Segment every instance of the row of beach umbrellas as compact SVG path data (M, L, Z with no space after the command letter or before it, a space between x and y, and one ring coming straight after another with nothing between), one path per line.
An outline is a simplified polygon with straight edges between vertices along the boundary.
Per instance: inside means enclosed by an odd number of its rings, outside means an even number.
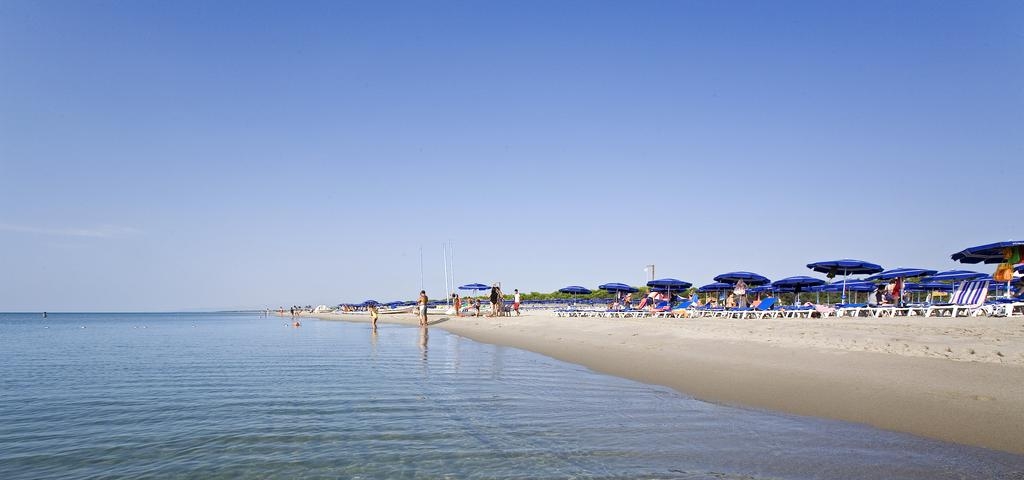
M922 282L904 286L910 291L939 290L952 290L954 283L982 278L989 275L983 273L965 270L951 270L940 272L932 269L908 268L883 269L880 265L857 259L841 259L809 263L805 266L814 272L823 273L830 279L842 276L842 282L829 283L819 278L804 276L793 276L773 281L762 275L747 271L735 271L714 276L714 283L699 287L697 291L703 293L720 292L732 289L741 280L749 287L747 292L754 294L767 291L800 293L815 291L819 292L840 293L845 304L847 292L864 292L874 290L877 286L872 282L903 278L921 278ZM1006 249L1016 248L1024 250L1024 240L993 243L967 248L950 256L955 261L968 264L992 264L1004 262ZM668 294L671 299L673 293L683 293L691 287L692 283L672 278L661 278L645 283L651 290ZM636 293L639 289L624 283L613 282L599 285L598 289L613 293ZM580 285L570 285L557 291L575 296L589 294L593 291ZM480 283L461 285L458 290L475 291L488 290L493 287ZM362 307L373 305L402 306L410 302L392 302L384 305L374 300L367 300L359 304L349 304ZM850 279L850 275L871 275L863 279ZM1024 263L1014 268L1017 272L1024 273Z
M887 270L877 264L857 259L840 259L810 263L805 266L813 271L825 274L831 279L842 275L843 281L830 284L822 279L805 276L793 276L773 281L762 275L747 271L728 272L714 277L715 282L700 287L696 290L701 293L721 292L733 289L740 280L750 287L747 291L754 294L762 292L834 292L842 294L842 302L846 301L846 292L868 292L876 289L875 281L920 277L925 281L918 283L908 283L903 287L909 291L925 291L929 290L952 291L956 282L973 280L988 277L985 273L963 270L950 270L942 272L933 269L911 268L904 267ZM1024 247L1024 241L1007 241L971 247L951 255L952 260L972 264L983 263L990 264L1003 262L1005 249ZM677 279L667 278L649 281L646 285L657 291L686 291L692 284ZM621 283L610 283L599 285L599 289L613 292L636 292L637 288ZM589 294L590 290L580 286L570 286L559 290L564 293ZM849 280L850 275L871 275L861 280ZM1016 271L1024 274L1024 265L1017 265ZM950 284L941 282L955 282Z

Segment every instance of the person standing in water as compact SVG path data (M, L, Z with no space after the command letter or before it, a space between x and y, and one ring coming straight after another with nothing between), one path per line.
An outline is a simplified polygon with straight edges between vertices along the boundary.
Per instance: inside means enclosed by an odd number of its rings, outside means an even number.
M371 322L372 330L376 331L377 327L378 315L378 308L376 304L371 304L367 307L371 318Z
M419 296L418 303L420 326L427 326L427 308L428 298L424 290L421 290Z

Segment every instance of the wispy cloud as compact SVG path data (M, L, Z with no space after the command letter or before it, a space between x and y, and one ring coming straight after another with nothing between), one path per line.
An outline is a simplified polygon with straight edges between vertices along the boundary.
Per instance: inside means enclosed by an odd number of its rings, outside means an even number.
M0 223L0 231L20 233L48 235L70 237L103 238L110 238L136 234L141 232L137 229L132 227L112 225L104 225L93 227L80 228L74 227L56 228Z

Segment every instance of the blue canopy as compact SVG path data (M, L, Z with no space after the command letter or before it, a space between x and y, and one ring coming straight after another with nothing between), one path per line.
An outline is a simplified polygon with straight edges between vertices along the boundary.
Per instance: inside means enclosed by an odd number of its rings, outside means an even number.
M778 288L801 288L801 289L825 284L826 282L820 279L804 276L793 276L772 282L771 286Z
M636 288L622 283L613 283L615 282L603 284L598 286L599 289L604 290L610 292L615 292L634 293L640 290Z
M816 262L807 264L807 268L820 273L832 273L836 275L848 275L871 274L882 272L884 269L879 265L860 260L848 259Z
M697 291L701 293L713 292L717 292L731 290L734 288L734 285L728 283L716 282L699 287ZM754 290L752 289L747 291L750 292Z
M1007 288L1006 282L995 282L994 279L990 282L988 289L989 287L989 290L995 290L999 291L1004 290Z
M473 283L458 287L458 289L463 290L488 290L492 287L478 283Z
M579 294L583 294L583 295L592 293L592 291L584 287L580 286L568 286L557 290L562 293L575 294L573 295Z
M953 290L953 286L952 284L937 282L929 282L927 281L916 284L916 288L922 291L933 290L946 291L948 292Z
M939 272L929 276L923 280L929 282L952 281L972 280L987 276L986 274L978 272L963 270L949 270L947 271Z
M1001 263L1005 260L1003 250L1012 247L1024 247L1024 241L1018 241L1010 241L1000 242L972 247L967 248L951 255L952 260L962 263L967 263L971 264L984 263L988 264Z
M737 271L735 272L730 272L718 275L713 279L717 282L735 284L741 279L748 285L753 286L764 285L770 283L770 280L766 277L755 273L743 271Z
M845 287L845 291L866 292L874 291L877 286L873 283L865 281L849 281L845 285L841 282L818 286L815 291L823 292L843 292Z
M654 288L662 289L670 291L681 291L689 288L693 285L688 282L670 278L664 278L647 282L647 286Z
M895 268L868 277L864 280L872 281L877 280L887 280L897 278L916 277L933 275L937 273L937 270L922 269L916 268Z
M748 294L758 294L766 292L771 292L774 288L770 285L762 285L760 286L752 287L747 290Z
M379 301L374 300L370 299L372 300L366 300L360 304L358 305L364 307L374 305L380 305Z

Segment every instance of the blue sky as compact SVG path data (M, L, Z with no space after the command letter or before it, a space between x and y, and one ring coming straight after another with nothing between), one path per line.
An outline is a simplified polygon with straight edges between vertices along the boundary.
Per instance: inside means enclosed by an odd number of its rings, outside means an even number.
M807 262L848 257L894 266L954 268L948 254L972 245L1024 237L1019 192L1024 144L1024 5L1020 2L191 2L19 1L0 1L0 284L0 310L145 310L254 307L413 298L420 288L420 248L427 292L439 298L444 290L441 242L454 242L456 283L501 281L507 290L550 291L569 284L642 283L646 264L656 264L657 274L703 284L719 273L743 268L774 278L808 273Z

